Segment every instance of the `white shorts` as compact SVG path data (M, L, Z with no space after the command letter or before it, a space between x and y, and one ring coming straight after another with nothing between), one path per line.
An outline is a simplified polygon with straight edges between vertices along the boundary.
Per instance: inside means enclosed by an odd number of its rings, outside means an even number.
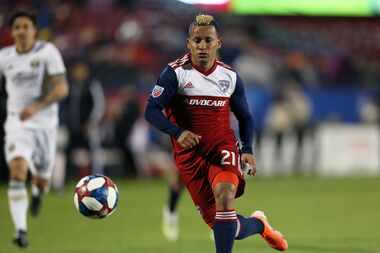
M16 127L15 129L6 129L5 140L5 150L6 160L8 164L12 160L17 157L22 157L27 161L30 170L33 175L47 179L50 178L53 170L56 151L56 129L40 129Z

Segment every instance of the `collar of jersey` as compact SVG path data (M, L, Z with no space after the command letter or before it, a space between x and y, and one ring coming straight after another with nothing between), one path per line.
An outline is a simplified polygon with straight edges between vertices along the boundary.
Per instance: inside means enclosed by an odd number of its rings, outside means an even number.
M200 68L194 64L193 63L191 60L191 55L190 57L190 61L193 68L196 69L196 70L204 75L208 76L209 75L216 69L217 65L217 61L215 60L212 66L209 70L205 71Z
M17 51L16 46L15 44L14 49L14 50L16 53L18 55L23 56L21 55L26 55L34 51L37 46L38 42L37 40L36 40L32 48L29 50L25 52L23 52L21 53Z

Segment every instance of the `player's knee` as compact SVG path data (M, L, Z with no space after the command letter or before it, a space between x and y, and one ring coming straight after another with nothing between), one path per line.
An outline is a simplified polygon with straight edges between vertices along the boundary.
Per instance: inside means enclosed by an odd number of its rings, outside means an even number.
M213 181L212 186L214 194L216 205L217 210L228 210L233 208L233 202L235 198L236 193L238 184L238 180L237 176L233 173L229 171L224 171L222 172L217 174Z
M47 191L49 181L46 179L38 177L33 177L33 184L34 184L43 192Z
M232 205L235 198L236 190L236 186L232 184L228 183L219 183L215 186L214 191L214 195L217 208L217 209L228 210L232 208Z
M14 159L9 163L10 171L10 179L16 180L19 181L25 181L27 177L27 162L24 158L18 157Z

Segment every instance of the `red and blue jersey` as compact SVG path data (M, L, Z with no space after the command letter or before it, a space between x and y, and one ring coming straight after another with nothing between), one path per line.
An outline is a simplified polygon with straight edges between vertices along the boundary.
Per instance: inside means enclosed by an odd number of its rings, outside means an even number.
M253 120L248 108L243 82L235 71L221 61L216 61L209 71L204 72L191 63L191 56L188 54L169 64L162 72L153 89L146 108L145 117L155 127L171 136L175 153L181 149L175 140L184 130L188 130L202 136L202 142L217 142L218 139L228 138L234 135L230 122L230 111L234 113L239 123L239 133L242 146L242 152L247 153L252 153L253 124Z

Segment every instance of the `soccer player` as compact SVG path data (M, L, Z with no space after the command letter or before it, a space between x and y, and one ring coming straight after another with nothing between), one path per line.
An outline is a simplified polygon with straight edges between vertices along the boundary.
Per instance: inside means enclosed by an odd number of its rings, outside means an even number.
M101 158L101 146L100 131L99 127L105 110L105 99L102 84L98 80L91 78L91 69L88 63L77 59L71 66L69 73L70 92L65 104L64 110L69 139L66 150L68 159L68 168L70 173L79 173L80 177L90 173L95 174L104 174L103 162ZM77 159L79 155L89 159Z
M182 181L186 186L195 204L199 209L204 220L214 231L215 244L217 253L231 253L235 239L239 240L255 234L260 234L272 248L283 251L288 248L287 242L281 233L270 226L265 215L262 211L256 211L249 217L243 217L235 211L234 199L242 195L245 184L240 164L250 168L252 175L256 174L255 161L252 151L253 122L247 104L243 83L235 71L225 64L217 59L217 52L222 43L218 33L218 26L213 17L209 15L200 14L196 16L189 28L189 35L187 41L188 54L168 65L163 71L153 89L146 108L145 117L153 126L170 135L173 148L175 161ZM239 132L242 147L240 153L237 146L237 140L230 126L230 110L234 113L239 123Z
M20 247L28 247L27 232L27 212L28 204L26 184L28 168L32 175L32 199L31 208L32 214L36 215L40 209L42 193L48 188L48 181L53 168L56 144L56 133L58 121L58 107L57 102L68 95L68 86L65 75L65 67L60 53L53 44L37 40L37 31L36 16L28 12L21 11L14 14L10 19L11 33L14 40L14 45L4 48L0 52L0 73L6 77L6 90L8 95L7 106L7 118L5 124L5 149L6 159L10 172L8 191L10 213L16 230L16 234L13 242Z
M150 142L146 151L147 153L145 157L148 162L148 166L159 170L164 171L169 183L168 188L168 196L162 211L162 222L161 227L164 237L169 241L176 241L179 236L179 219L177 210L181 194L183 191L183 185L180 180L178 172L171 154L171 144L169 138L164 134L156 130L150 129Z

